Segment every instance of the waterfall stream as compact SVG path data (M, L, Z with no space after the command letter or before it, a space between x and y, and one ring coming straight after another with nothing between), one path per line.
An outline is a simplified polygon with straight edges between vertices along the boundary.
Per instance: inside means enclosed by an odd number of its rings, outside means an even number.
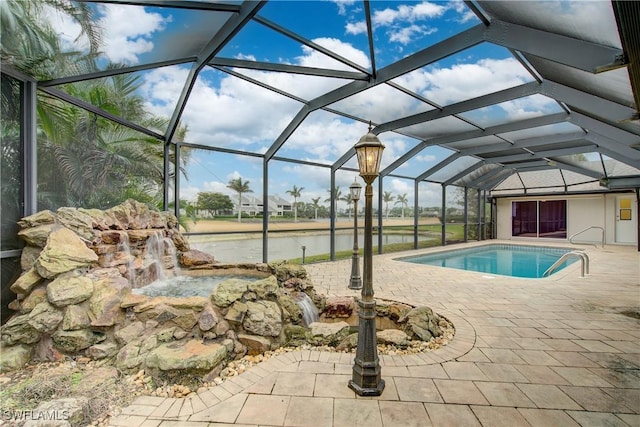
M147 285L152 282L158 280L160 281L180 275L180 269L177 257L177 251L171 238L165 237L161 231L157 231L146 239L143 251L138 244L133 246L127 233L122 233L120 240L117 247L118 252L121 252L127 260L126 267L127 270L125 274L134 289Z
M297 304L300 308L303 314L303 325L308 328L311 323L319 321L319 314L317 308L309 296L304 292L297 292L296 294L292 295Z
M171 270L172 275L177 275L179 270L176 253L176 250L172 240L162 235L162 232L158 232L148 237L146 244L146 263L144 264L150 265L154 263L157 265L157 280L165 280L168 276L169 270ZM170 259L165 258L168 254ZM168 261L172 264L168 266Z

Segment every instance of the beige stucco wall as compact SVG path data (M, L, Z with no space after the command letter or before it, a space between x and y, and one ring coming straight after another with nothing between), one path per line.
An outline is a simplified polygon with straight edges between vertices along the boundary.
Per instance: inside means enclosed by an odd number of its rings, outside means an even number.
M615 216L616 204L616 197L621 195L632 196L635 206L637 206L636 197L634 193L610 193L604 194L580 195L537 196L510 198L501 198L497 200L497 238L509 240L531 240L532 238L515 237L511 236L511 211L512 201L541 200L567 200L567 233L568 237L591 226L603 227L605 231L605 244L616 244L615 230L616 220ZM575 237L573 242L600 242L602 238L602 231L598 229L592 229ZM638 241L637 230L638 212L634 216L634 228L636 235L633 245ZM548 239L556 242L561 239ZM546 240L541 238L536 240Z

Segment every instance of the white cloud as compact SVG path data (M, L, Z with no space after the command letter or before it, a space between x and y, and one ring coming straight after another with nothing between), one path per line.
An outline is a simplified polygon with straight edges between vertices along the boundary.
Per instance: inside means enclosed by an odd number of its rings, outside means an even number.
M225 184L218 181L206 181L202 183L203 189L200 191L215 192L229 195L232 194L236 194L232 190L228 188Z
M242 174L238 171L234 171L226 175L228 181L224 183L219 181L205 181L201 183L201 189L196 188L196 192L202 191L207 192L214 192L224 194L230 196L230 197L237 196L238 193L227 187L227 182L231 180L239 178L243 178L243 182L248 181L250 182L249 188L255 192L249 194L260 193L261 191L261 183L259 187L251 180L248 180L244 174ZM181 188L181 194L182 192L182 186Z
M411 42L420 37L434 33L438 29L423 25L419 25L415 22L441 17L449 7L436 3L426 1L415 5L401 5L396 8L389 8L374 11L372 15L372 25L376 28L385 28L390 41L406 45ZM346 24L345 29L346 33L354 35L366 33L366 24L364 20L357 22L350 22Z
M552 112L551 109L557 107L556 101L543 95L536 94L531 96L510 101L500 104L499 107L505 110L510 120L520 120L533 117Z
M359 117L367 118L374 123L382 123L400 118L404 116L418 113L432 108L415 98L405 94L390 86L391 85L378 85L331 105L331 107Z
M97 24L103 29L104 53L110 61L132 64L138 63L138 55L151 51L154 47L151 37L153 33L164 30L167 24L173 19L169 16L165 18L160 13L150 13L140 6L126 6L105 4L98 7L100 18Z
M475 63L456 64L448 68L441 68L433 67L428 70L422 69L397 79L404 86L419 93L441 105L446 105L519 85L531 80L530 74L513 58L505 59L482 59Z
M404 45L406 45L413 41L417 36L428 35L433 33L438 30L434 28L430 28L425 26L414 25L397 29L390 30L388 33L389 35L389 41L394 42L398 42Z
M347 6L350 6L356 3L356 0L329 0L336 4L338 8L338 13L341 15L345 15Z
M327 49L364 67L369 67L370 63L368 55L354 47L350 44L334 38L325 37L313 39L313 42ZM303 55L296 58L299 65L304 66L325 68L338 69L353 71L352 68L325 55L307 46L302 46Z
M89 47L88 38L82 33L82 29L76 20L72 19L69 15L61 13L60 11L50 6L44 6L44 15L56 33L60 38L61 46L63 51L70 51L74 50L81 51L88 51Z
M357 22L350 22L346 24L345 29L346 33L352 35L365 34L367 30L366 22L364 21L361 21Z
M226 177L228 181L230 181L234 179L242 178L243 176L239 171L235 170L227 175Z
M232 146L237 148L251 144L257 144L262 147L265 141L272 142L285 127L299 108L299 104L237 78L223 77L217 87L208 81L207 76L203 75L194 86L181 119L182 123L188 127L187 142L226 147ZM187 66L172 66L153 70L145 74L142 90L146 99L150 99L147 109L156 114L170 117L185 83L189 71Z
M407 180L403 180L395 178L392 178L388 184L385 180L385 190L387 184L389 189L385 191L391 191L395 195L399 195L406 194L409 201L413 200L413 183Z
M444 6L441 4L429 2L422 2L414 7L409 13L410 16L414 17L414 19L429 19L439 17L443 15L447 11L447 6Z
M313 167L297 164L284 164L280 170L275 170L274 173L279 177L278 180L271 180L269 191L279 193L283 195L295 185L303 188L300 200L311 203L311 199L320 197L322 202L327 198L329 194L327 190L330 188L330 176L328 168Z
M389 132L379 135L379 138L385 146L382 159L381 169L384 169L406 152L407 148L408 148L410 139L406 137Z
M143 97L147 103L147 110L154 114L163 116L170 117L180 94L185 81L188 75L188 68L183 66L157 68L145 73L143 77L143 83L139 90Z
M436 156L432 155L418 155L414 157L416 158L415 159L420 162L432 162L436 160L437 159Z
M382 10L375 11L372 18L374 25L389 26L398 22L413 22L426 19L435 18L443 15L448 8L439 4L428 2L423 2L414 6L402 5L395 9L389 8Z
M464 23L478 19L475 13L467 7L465 3L461 0L454 0L451 2L451 6L459 15L458 21Z
M366 125L359 123L346 123L333 115L322 112L318 112L309 116L307 120L298 128L285 144L284 150L303 150L307 155L306 160L321 162L331 162L352 148L353 146L366 131Z
M195 201L197 198L197 194L201 191L198 187L192 186L187 186L181 185L180 188L180 199L182 200Z
M442 193L441 186L437 184L427 183L421 183L418 190L419 204L423 207L440 207L442 202Z

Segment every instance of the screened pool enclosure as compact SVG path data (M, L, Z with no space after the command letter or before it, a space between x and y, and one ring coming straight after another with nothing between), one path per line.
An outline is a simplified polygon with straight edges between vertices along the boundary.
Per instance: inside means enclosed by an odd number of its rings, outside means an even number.
M303 231L321 215L332 258L336 251L335 237L353 217L347 188L359 176L353 145L370 129L386 145L381 172L375 183L374 206L378 230L393 229L399 218L409 222L397 227L413 236L413 247L418 247L420 232L428 229L439 243L496 237L496 200L507 197L615 193L632 194L636 213L640 183L640 125L637 105L640 94L639 3L623 1L364 1L344 2L266 1L114 0L71 2L64 9L58 2L9 0L1 4L2 30L2 286L5 290L19 268L21 243L17 237L17 219L41 210L66 206L108 208L131 197L173 212L185 223L206 211L197 204L199 193L226 193L236 207L227 207L230 216L258 222L263 262L271 259L270 238L283 230L274 210L274 197L294 207L297 230ZM550 232L563 232L558 206L548 205ZM250 218L242 218L242 204L249 201L262 209ZM228 190L233 179L249 185L243 195ZM222 232L187 230L187 236ZM525 220L516 233L532 233ZM384 251L383 232L377 233L379 251ZM452 239L450 232L455 225L462 231Z

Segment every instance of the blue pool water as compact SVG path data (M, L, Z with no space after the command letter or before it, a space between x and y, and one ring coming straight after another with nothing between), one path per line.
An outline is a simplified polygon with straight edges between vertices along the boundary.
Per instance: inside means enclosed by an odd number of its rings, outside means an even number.
M402 258L398 260L408 262L501 275L526 278L541 278L546 270L565 253L571 251L568 249L514 245L492 244L479 247L446 251L433 254ZM554 271L559 271L577 260L571 257Z

